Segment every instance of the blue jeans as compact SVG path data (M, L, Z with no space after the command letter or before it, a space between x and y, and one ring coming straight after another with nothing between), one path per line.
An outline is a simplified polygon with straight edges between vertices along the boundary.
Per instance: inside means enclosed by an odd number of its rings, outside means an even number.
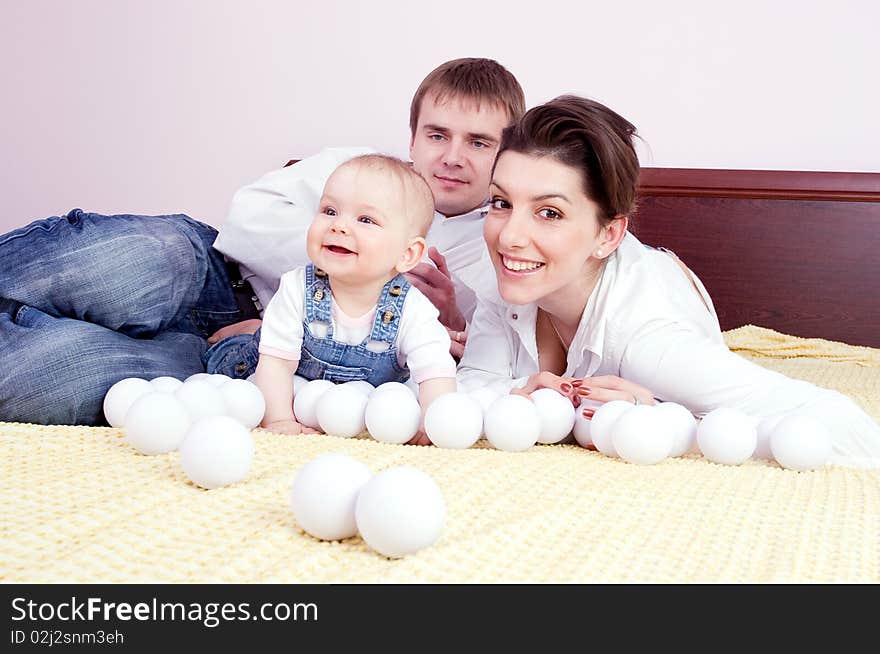
M127 377L150 378L165 375L182 378L205 370L204 360L226 358L231 365L238 357L229 349L257 350L252 336L226 340L209 350L205 339L219 328L241 319L223 256L211 247L217 231L184 215L150 216L88 214L77 209L64 216L46 218L0 237L0 420L54 424L105 424L102 409L103 397L114 382ZM253 371L217 370L242 377ZM225 357L219 357L217 350L227 350Z

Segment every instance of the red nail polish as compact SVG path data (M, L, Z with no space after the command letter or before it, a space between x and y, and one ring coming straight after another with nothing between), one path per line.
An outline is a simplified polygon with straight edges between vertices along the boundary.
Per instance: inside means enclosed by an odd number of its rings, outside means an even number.
M588 418L592 418L595 412L595 410L590 408L585 408L582 412L583 417Z
M582 385L583 381L584 380L575 380L571 382L573 387L579 387Z
M567 394L571 392L572 390L572 385L568 383L563 383L559 386L563 393Z
M587 387L580 387L577 391L579 395L590 395L592 391L593 390Z

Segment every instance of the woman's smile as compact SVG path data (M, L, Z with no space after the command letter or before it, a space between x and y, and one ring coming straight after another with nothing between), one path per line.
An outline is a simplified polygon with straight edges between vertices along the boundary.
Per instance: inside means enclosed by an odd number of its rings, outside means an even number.
M499 252L499 257L506 272L523 273L527 274L532 273L546 265L542 262L520 259L507 256Z

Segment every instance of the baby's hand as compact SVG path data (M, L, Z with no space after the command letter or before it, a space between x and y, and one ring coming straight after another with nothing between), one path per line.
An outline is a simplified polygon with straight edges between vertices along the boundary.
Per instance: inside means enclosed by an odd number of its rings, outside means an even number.
M278 433L293 435L297 435L304 432L304 429L302 425L294 420L278 420L262 426L266 429Z
M420 430L411 440L407 442L407 444L418 445L432 445L432 443L428 437L424 430Z

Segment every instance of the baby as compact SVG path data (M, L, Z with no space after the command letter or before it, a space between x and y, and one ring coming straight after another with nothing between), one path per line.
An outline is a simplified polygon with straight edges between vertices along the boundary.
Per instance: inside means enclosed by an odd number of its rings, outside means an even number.
M418 387L422 416L435 397L455 390L456 364L450 353L450 336L438 319L438 310L402 276L420 262L426 247L425 236L433 220L434 200L426 181L401 160L381 155L366 155L352 159L338 167L325 184L317 214L307 233L307 252L312 264L283 274L279 288L264 313L255 380L267 400L262 426L275 432L296 434L309 430L297 423L292 410L294 372L307 379L325 379L335 382L365 380L375 386L388 381L405 381L411 374ZM422 432L410 442L428 443Z

